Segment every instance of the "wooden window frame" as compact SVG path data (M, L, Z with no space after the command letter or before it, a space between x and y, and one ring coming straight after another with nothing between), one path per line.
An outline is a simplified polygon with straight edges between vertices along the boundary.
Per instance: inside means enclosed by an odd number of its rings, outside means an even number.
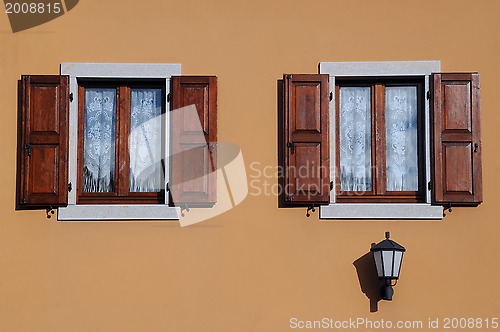
M430 78L432 73L441 72L440 61L378 61L374 62L319 62L319 74L329 74L330 94L335 98L335 80L354 78L362 78L407 77L420 78L424 80L424 91L425 95L424 104L424 140L425 144L424 151L424 201L419 203L373 202L339 202L336 193L337 180L336 173L336 138L335 134L336 122L335 116L330 116L330 177L333 181L333 189L330 193L330 205L320 206L320 219L443 219L443 207L431 205L432 199L432 193L428 183L431 179L431 130L430 103L427 96L430 88ZM330 114L335 114L335 99L330 103Z
M164 83L166 96L170 93L170 85L172 76L181 76L181 64L164 64L90 63L61 63L61 75L69 75L70 95L71 101L69 107L69 157L68 161L69 167L68 180L75 187L78 182L78 88L80 81L89 80L132 80L137 79L160 80ZM148 204L133 202L128 202L124 204L109 203L105 204L77 204L78 194L74 187L68 194L68 206L58 208L58 220L65 221L90 221L117 220L124 221L147 220L178 221L180 217L180 208L175 206L169 206L169 196L165 195L164 203L158 204ZM165 117L165 130L167 134L166 154L170 153L170 147L168 143L168 133L171 131L169 117ZM166 162L165 167L165 184L169 182L170 166ZM165 97L167 111L171 103Z
M371 109L371 144L372 190L363 192L342 192L339 185L335 186L337 201L342 203L422 203L425 199L425 165L424 138L425 134L424 127L424 78L405 77L369 77L371 78L338 79L335 86L335 124L335 141L336 151L335 168L340 171L340 155L339 151L340 143L339 119L340 112L339 97L340 87L369 87L371 95L370 105ZM417 135L418 139L417 156L419 172L418 177L418 191L386 191L386 138L385 115L385 88L392 86L415 86L417 90Z
M119 80L79 80L78 91L78 159L77 204L164 204L165 200L165 189L163 188L157 192L129 192L130 170L130 149L129 144L131 104L131 89L140 88L161 89L162 93L162 114L166 113L166 104L165 83L160 80L140 79L123 79ZM82 191L83 175L84 132L85 98L85 88L104 88L116 90L115 168L114 191L107 193L88 193Z

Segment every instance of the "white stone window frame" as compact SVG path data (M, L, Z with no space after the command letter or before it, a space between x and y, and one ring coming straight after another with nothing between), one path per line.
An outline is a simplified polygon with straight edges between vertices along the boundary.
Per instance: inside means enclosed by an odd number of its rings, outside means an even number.
M440 61L383 61L379 62L319 62L319 74L329 74L329 86L333 99L330 103L329 107L330 121L329 125L330 151L330 178L335 182L335 158L336 154L335 137L335 82L336 78L359 77L403 77L424 78L426 97L430 87L430 80L431 74L440 72ZM320 207L319 218L324 219L443 219L443 207L431 205L431 191L427 186L425 194L425 203L336 203L335 185L330 194L330 204ZM430 132L431 128L430 111L430 99L424 98L425 167L424 174L426 184L431 180L431 149Z
M180 216L180 208L169 206L168 194L165 190L165 204L108 204L104 205L76 204L78 180L77 176L78 165L77 161L78 147L78 80L87 78L140 79L164 79L166 95L170 94L170 87L171 77L181 75L181 64L101 63L62 63L60 67L60 75L69 75L70 88L73 98L69 107L69 144L68 177L73 189L68 194L68 206L58 208L58 221L99 221L122 220L178 220ZM165 155L168 156L170 147L169 137L170 129L169 116L164 116L165 133ZM165 164L165 186L169 180L170 165ZM167 97L165 104L166 110L170 110L170 102Z

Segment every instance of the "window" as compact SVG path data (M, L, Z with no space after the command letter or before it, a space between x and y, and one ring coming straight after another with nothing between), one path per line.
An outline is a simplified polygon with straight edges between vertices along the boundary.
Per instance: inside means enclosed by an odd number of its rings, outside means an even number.
M78 185L77 204L104 204L108 203L135 204L155 204L164 203L165 195L165 172L164 168L165 158L165 128L163 119L165 112L165 84L161 82L129 81L123 80L117 83L80 81L79 87L78 170Z
M335 113L336 123L335 134L336 140L336 167L339 171L339 180L336 186L337 202L423 202L425 172L423 145L423 103L423 80L386 78L382 80L337 80L335 89L336 97Z
M444 206L459 205L478 205L482 201L480 130L479 119L479 75L475 73L441 74L439 61L396 61L391 62L320 63L319 74L285 74L281 86L279 129L279 163L285 169L279 180L284 189L279 199L279 207L320 206L320 218L337 218L442 219Z
M180 64L120 64L64 63L61 67L61 75L43 76L23 76L19 84L19 119L17 192L16 209L58 208L58 220L67 220L179 219L180 206L212 207L216 200L216 149L208 147L215 145L217 137L217 78L213 76L180 76ZM197 167L192 167L194 159Z

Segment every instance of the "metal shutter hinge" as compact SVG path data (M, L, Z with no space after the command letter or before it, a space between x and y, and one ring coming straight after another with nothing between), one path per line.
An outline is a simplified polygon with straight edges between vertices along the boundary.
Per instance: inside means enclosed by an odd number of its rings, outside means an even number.
M69 101L72 102L73 102L74 96L73 98L73 93L70 93L69 96Z
M68 192L71 192L72 190L72 185L71 181L68 185Z
M429 181L428 184L428 190L431 191L432 189L432 181Z
M29 144L25 144L24 147L24 148L27 152L28 156L31 156L31 146Z
M329 96L329 100L332 101L333 99L333 92L330 92Z
M334 189L333 188L334 185L332 180L330 183L330 191Z
M430 91L431 90L427 91L426 97L428 101L429 100L431 95Z
M167 97L167 101L170 102L171 102L172 97L170 92L169 94L168 92Z

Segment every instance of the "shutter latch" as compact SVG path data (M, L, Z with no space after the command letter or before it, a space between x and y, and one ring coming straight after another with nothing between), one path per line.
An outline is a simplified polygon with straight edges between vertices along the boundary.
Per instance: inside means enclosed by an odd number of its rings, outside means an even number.
M184 211L189 212L190 212L190 208L188 207L187 203L182 203L180 207L181 211L179 212L181 212L181 216L183 217L185 216Z
M330 92L329 96L329 100L332 101L333 99L333 92Z
M310 217L310 215L309 211L315 212L315 204L313 203L311 207L308 207L306 213L306 217Z
M71 181L68 185L68 192L71 192L72 190L72 185Z
M70 93L69 96L69 101L72 102L73 102L74 96L73 98L73 93Z
M47 219L50 219L52 214L53 216L54 214L54 208L52 206L48 206L50 207L46 208L46 215Z
M292 142L288 142L287 145L287 147L291 149L291 154L294 154L295 150L294 149L294 143Z
M332 180L330 183L330 191L334 189L333 188L334 185Z
M451 202L449 204L448 202L447 208L446 206L445 211L447 209L451 214L452 210L452 206Z
M428 190L431 191L432 189L432 181L428 181Z
M430 96L431 96L430 90L428 91L427 92L426 96L427 100L430 100Z

